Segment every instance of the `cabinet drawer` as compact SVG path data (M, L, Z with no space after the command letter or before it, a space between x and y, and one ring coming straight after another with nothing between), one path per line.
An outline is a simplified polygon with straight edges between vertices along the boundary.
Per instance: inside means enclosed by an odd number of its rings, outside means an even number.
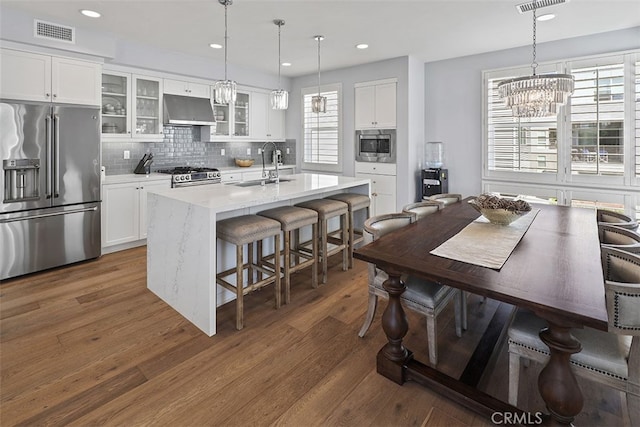
M243 172L242 174L242 181L249 181L262 179L262 170L258 170L256 171Z
M361 162L355 162L355 172L358 173L374 174L389 175L396 175L396 164L387 163Z
M239 173L228 173L222 172L221 175L221 182L226 183L233 182L237 182L241 181L241 174Z

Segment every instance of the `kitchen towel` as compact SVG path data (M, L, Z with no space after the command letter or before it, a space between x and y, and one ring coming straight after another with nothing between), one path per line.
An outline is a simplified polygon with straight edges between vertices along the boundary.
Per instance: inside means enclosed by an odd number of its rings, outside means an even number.
M457 234L430 252L431 254L480 266L499 270L504 264L532 223L540 209L532 209L530 212L508 225L499 225L490 223L487 219L481 216L467 226Z

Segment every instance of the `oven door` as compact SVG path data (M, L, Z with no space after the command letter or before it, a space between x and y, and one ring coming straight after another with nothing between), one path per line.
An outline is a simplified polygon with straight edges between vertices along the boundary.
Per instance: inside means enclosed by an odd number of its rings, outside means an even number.
M378 154L378 145L379 141L377 135L359 135L358 142L358 147L357 160L361 161L372 162L376 162Z

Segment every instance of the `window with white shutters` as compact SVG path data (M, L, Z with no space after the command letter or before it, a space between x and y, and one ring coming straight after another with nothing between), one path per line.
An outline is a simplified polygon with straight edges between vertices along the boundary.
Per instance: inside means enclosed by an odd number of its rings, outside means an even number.
M640 177L640 59L635 62L634 66L635 72L635 100L634 104L635 108L634 115L635 127L634 125L635 133L634 131L635 141L635 173L636 177Z
M321 87L320 94L327 97L326 113L312 113L311 99L318 94L317 88L307 88L302 90L303 126L303 138L304 142L303 157L303 169L337 172L342 172L341 115L341 85L329 85Z
M497 88L501 81L531 74L531 70L524 67L483 72L484 88L484 102L483 191L509 192L511 187L531 192L518 194L522 197L556 193L558 202L566 205L615 208L640 214L640 50L603 56L574 59L554 63L540 64L538 74L554 72L573 74L576 88L567 105L559 109L558 115L545 118L516 118L498 96Z
M624 121L625 117L624 74L624 64L621 60L612 64L591 66L582 68L572 69L571 72L575 79L575 89L571 99L570 113L571 131L571 174L611 175L624 176Z

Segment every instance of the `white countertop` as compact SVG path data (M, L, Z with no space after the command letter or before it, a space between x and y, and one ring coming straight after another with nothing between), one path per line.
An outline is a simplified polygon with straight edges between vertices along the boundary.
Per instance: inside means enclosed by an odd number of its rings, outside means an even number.
M126 174L110 175L106 175L102 183L105 184L124 183L129 182L152 181L159 181L166 180L169 184L171 181L171 175L167 174L157 173L152 173L148 174Z
M325 192L342 190L360 185L369 185L371 180L359 178L329 175L311 174L295 174L285 176L281 179L287 180L278 184L270 183L263 186L259 185L243 187L235 183L177 188L162 190L150 190L149 194L154 193L178 201L210 209L215 212L221 212L251 207L274 202L292 199Z
M254 170L262 170L262 165L256 162L253 166L247 167L230 166L226 167L216 167L221 172L240 172ZM289 165L285 164L285 165L279 167L279 169L295 169L296 165ZM264 166L268 169L274 169L274 166L271 164Z

